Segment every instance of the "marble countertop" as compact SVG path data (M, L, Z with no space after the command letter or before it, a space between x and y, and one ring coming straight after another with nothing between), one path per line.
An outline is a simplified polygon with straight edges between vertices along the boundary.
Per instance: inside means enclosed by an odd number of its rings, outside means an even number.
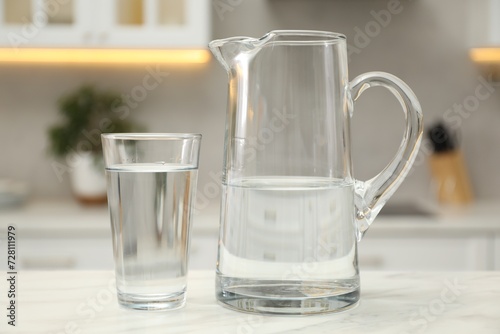
M108 212L106 206L96 207L83 207L71 200L63 201L46 201L35 200L20 208L16 209L0 210L0 233L8 225L13 224L22 228L24 237L49 237L53 238L73 236L88 237L109 237L110 233ZM371 237L439 237L466 236L500 234L500 220L495 214L500 201L478 202L465 207L439 208L434 216L385 216L379 215L367 234ZM217 236L219 223L219 206L215 203L195 213L193 220L193 234Z
M1 314L0 333L91 333L95 334L106 333L218 333L340 333L344 334L367 333L402 334L425 333L467 333L500 334L500 272L440 273L429 273L367 272L361 274L362 295L360 304L354 309L341 313L300 317L265 316L241 313L225 309L216 303L214 295L214 273L210 271L194 271L189 273L187 304L184 308L176 311L158 312L131 311L120 308L116 300L113 273L109 271L91 272L85 271L24 272L18 273L17 328L7 326L5 312L7 284L5 278L0 281L0 296Z

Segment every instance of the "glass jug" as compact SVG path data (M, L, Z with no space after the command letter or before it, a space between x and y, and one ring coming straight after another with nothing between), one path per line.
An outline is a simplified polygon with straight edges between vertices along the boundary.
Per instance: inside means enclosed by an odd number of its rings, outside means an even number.
M216 282L216 297L223 305L236 310L272 314L310 314L345 310L357 304L360 294L357 254L357 244L382 207L406 176L416 156L422 135L422 112L416 96L404 82L390 74L378 72L365 73L348 82L346 39L342 34L314 31L272 31L260 39L237 37L212 41L209 47L229 74L229 100L226 124L224 166L222 181L223 189ZM363 91L372 86L383 86L394 94L401 104L406 117L406 128L402 142L392 162L376 177L364 182L353 179L350 152L350 119L353 113L353 104Z

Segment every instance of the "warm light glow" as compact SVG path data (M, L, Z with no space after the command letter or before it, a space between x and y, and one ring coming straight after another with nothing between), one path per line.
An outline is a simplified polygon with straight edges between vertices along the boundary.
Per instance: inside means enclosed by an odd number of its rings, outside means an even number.
M470 50L470 56L473 61L477 63L485 63L489 64L496 63L500 63L500 48L474 48Z
M149 63L197 64L207 63L210 59L210 54L208 50L170 50L148 49L63 49L55 48L51 49L31 48L22 48L17 50L9 48L0 48L0 63L44 63L63 64L67 63L76 64L145 64Z

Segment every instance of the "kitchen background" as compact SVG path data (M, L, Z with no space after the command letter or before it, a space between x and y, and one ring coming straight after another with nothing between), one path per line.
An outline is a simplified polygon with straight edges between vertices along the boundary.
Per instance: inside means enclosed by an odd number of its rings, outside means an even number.
M390 72L406 81L419 97L424 112L426 124L436 121L455 104L462 104L467 97L475 94L479 76L487 77L469 58L469 4L464 0L400 0L397 14L392 14L385 27L373 31L374 37L362 38L360 33L376 21L372 13L387 9L391 1L381 0L307 0L243 0L234 2L228 9L216 1L212 2L212 38L221 38L239 35L258 37L273 29L311 29L341 32L347 35L352 54L350 58L350 78L367 71L377 70ZM25 181L29 184L31 196L64 198L71 194L67 174L63 182L59 181L51 165L53 158L47 154L47 128L58 121L57 100L85 83L93 83L102 88L128 93L142 81L147 72L144 66L54 66L1 64L0 69L0 141L2 145L0 176ZM226 103L226 73L214 59L209 64L191 67L162 64L162 70L170 74L159 87L151 91L133 112L133 117L153 132L199 132L203 134L199 188L211 181L209 171L221 171ZM353 161L356 178L365 179L379 172L389 161L400 143L403 126L403 115L395 99L382 88L367 91L356 105L352 134L353 140ZM460 122L459 132L475 195L478 199L497 198L500 179L497 174L500 161L500 109L500 94L495 92ZM429 197L433 192L425 153L421 153L414 170L397 193L395 199Z
M473 62L469 53L471 47L500 46L500 27L495 27L500 11L500 0L479 1L463 0L211 0L206 12L201 8L192 10L211 20L206 38L199 31L204 46L212 39L243 35L257 38L274 29L308 29L340 32L346 34L348 43L350 79L367 71L385 71L400 77L414 90L422 106L427 126L445 118L452 129L457 132L474 195L474 202L469 206L438 207L436 183L431 176L432 145L426 137L412 171L389 203L400 203L398 216L380 215L359 246L360 263L362 270L500 270L500 224L494 214L497 210L500 185L498 170L500 163L500 81L490 80L496 67ZM78 205L72 197L69 174L64 172L60 181L53 167L57 160L48 153L48 128L59 122L58 99L86 84L95 84L97 88L131 94L152 70L168 74L155 89L148 90L145 99L132 108L130 118L146 126L149 132L197 132L203 134L197 197L211 198L195 216L190 259L190 268L213 270L216 256L219 212L215 178L222 168L227 92L227 76L221 66L213 58L202 64L71 64L45 64L0 62L0 178L25 182L29 188L29 200L25 206L10 210L0 210L0 243L9 223L19 226L21 269L111 269L113 264L108 213L105 206L89 207ZM395 154L403 134L404 116L395 98L387 90L377 88L366 91L356 104L352 124L353 164L356 179L366 180L381 171ZM153 47L164 46L170 37L157 30L154 35L138 38ZM418 215L403 205L422 201L432 204L434 209ZM112 2L89 0L74 3L96 6L89 12L102 19L101 9ZM116 0L114 8L141 0ZM454 164L438 169L446 175L458 165ZM0 42L9 32L8 28L0 26ZM489 56L493 53L479 53L475 58ZM44 31L29 41L34 44ZM185 0L195 5L198 0Z

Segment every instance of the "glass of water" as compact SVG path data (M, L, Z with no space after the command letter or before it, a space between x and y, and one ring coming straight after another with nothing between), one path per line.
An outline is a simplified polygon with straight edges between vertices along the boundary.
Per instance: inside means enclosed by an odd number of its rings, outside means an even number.
M127 308L143 310L165 310L181 308L186 302L186 285L192 208L196 190L198 164L201 135L197 134L102 134L102 140L106 169L108 193L108 204L110 213L118 300L121 305Z

